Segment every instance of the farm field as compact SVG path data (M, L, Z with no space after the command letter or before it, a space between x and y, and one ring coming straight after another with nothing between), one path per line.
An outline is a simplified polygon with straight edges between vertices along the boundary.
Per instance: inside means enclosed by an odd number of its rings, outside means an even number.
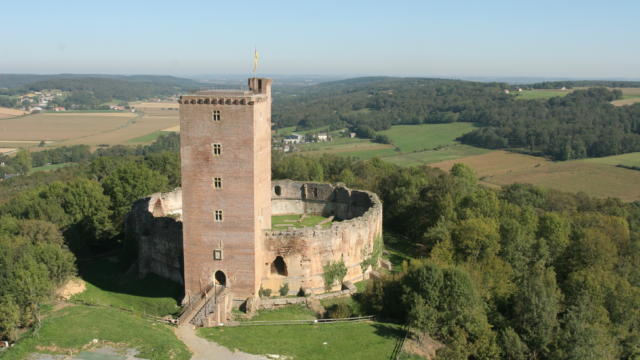
M0 120L0 141L28 141L55 140L59 141L71 138L83 137L107 131L116 128L124 126L137 115L129 113L42 113L22 117Z
M493 151L488 153L452 160L434 163L430 165L447 171L456 163L465 163L473 168L482 182L490 186L498 186L516 183L528 183L558 190L570 192L584 192L597 197L617 197L625 201L640 201L640 171L619 168L605 162L610 161L615 162L620 160L604 159L591 159L560 162L554 162L538 157L501 151ZM628 154L627 162L640 156Z
M75 112L43 113L6 119L0 119L0 147L5 148L30 147L36 146L43 140L47 141L49 146L56 146L86 144L91 146L125 144L143 144L150 143L160 136L162 131L179 131L178 122L178 111L167 108L165 103L151 103L156 106L145 105L138 108L145 110L134 113L128 112Z
M592 163L612 165L614 166L618 165L629 166L633 166L640 167L640 152L636 152L634 153L630 153L605 157L576 160L576 162Z
M623 99L613 101L612 104L617 106L621 106L628 105L640 102L640 88L616 88L623 92Z
M331 142L307 144L300 146L303 152L310 155L326 153L347 156L352 156L362 159L377 157L401 165L409 166L422 164L484 153L489 151L487 150L460 144L454 139L472 130L476 127L470 123L451 123L447 124L397 125L378 133L389 136L394 145L377 143L364 139L338 138Z
M20 110L11 108L1 107L0 108L0 119L9 118L23 115L27 112Z
M565 96L573 91L572 89L565 90L555 89L534 89L530 90L524 90L521 92L514 92L517 99L523 100L544 99L548 99L552 97Z

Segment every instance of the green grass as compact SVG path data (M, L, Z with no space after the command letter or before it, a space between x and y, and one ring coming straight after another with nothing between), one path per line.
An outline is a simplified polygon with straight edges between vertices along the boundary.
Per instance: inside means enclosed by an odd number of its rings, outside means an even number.
M152 142L156 140L161 136L167 132L161 131L156 131L151 133L141 136L127 140L128 143L148 143Z
M384 160L401 166L413 166L461 158L470 156L483 154L492 150L490 150L462 144L454 144L435 150L431 150L407 153L392 156L384 157Z
M439 124L405 125L400 125L394 126L387 130L379 132L379 134L388 135L391 139L393 144L399 148L402 153L409 152L427 150L431 150L438 147L452 145L457 138L477 128L473 123L459 122L455 123Z
M385 250L388 254L387 259L391 262L394 272L400 272L402 268L402 263L406 261L408 262L415 258L415 246L411 241L391 232L385 232L384 237Z
M33 173L43 171L49 171L73 165L76 163L68 162L70 163L51 164L32 168L30 172Z
M249 321L268 321L291 320L313 320L317 318L312 310L303 305L291 305L272 310L261 310L256 313Z
M80 264L80 274L87 284L87 288L83 293L75 295L72 299L85 303L129 309L136 312L159 316L163 316L177 313L179 309L178 302L181 296L182 289L179 284L163 279L154 275L150 275L143 279L137 279L135 274L125 278L119 270L118 264L105 260L89 264Z
M49 347L47 352L51 352L68 354L70 350L77 351L95 339L115 343L119 346L137 349L141 352L137 355L144 359L161 360L167 359L186 360L191 357L185 345L176 338L169 326L117 309L82 306L71 306L55 312L45 319L36 334L25 335L15 346L2 355L3 360L10 360L25 359L30 354L38 351L44 347Z
M347 304L352 311L352 316L364 316L369 314L365 314L360 302L353 296L348 296L336 297L325 299L320 300L321 305L326 309L328 309L333 306L339 304ZM361 294L356 294L357 297Z
M397 125L379 133L389 136L393 145L378 144L366 139L335 138L332 142L307 144L300 146L301 150L314 154L331 153L343 156L352 156L363 160L376 157L403 166L411 166L448 160L486 153L490 150L459 144L455 139L475 129L475 125L471 123L457 122L457 123L409 125Z
M327 220L327 218L322 216L316 215L307 215L303 220L301 214L295 214L291 215L280 215L272 216L272 229L277 230L285 230L289 228L295 228L312 227L317 225L321 222ZM329 221L321 226L324 228L327 228L331 227L332 221Z
M572 92L572 90L547 89L535 89L533 90L524 90L521 92L513 92L514 96L518 99L525 100L548 99L552 97L562 97Z
M617 166L615 165L631 166L640 167L640 152L636 152L634 153L630 153L619 155L595 158L591 158L582 160L575 160L578 162L597 163L610 165Z
M362 322L358 323L343 323L304 325L250 326L210 328L198 329L198 335L222 345L230 349L238 349L245 352L256 354L279 354L307 360L321 359L328 360L334 359L345 360L357 359L384 360L388 359L391 354L398 339L404 336L404 332L399 325L375 322Z

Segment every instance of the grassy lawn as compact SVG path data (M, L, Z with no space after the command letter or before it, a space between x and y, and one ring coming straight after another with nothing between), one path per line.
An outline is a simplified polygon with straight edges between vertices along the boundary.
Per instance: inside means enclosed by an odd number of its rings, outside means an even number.
M141 136L127 140L128 143L149 143L154 141L158 138L166 133L167 132L161 131L157 131Z
M136 312L158 316L162 316L177 313L180 309L178 304L182 291L181 285L160 278L156 276L150 275L141 280L134 275L130 277L123 277L117 264L106 260L101 260L90 265L80 264L80 275L87 284L87 288L83 293L75 295L73 299L84 303L118 307L132 310Z
M313 320L317 318L312 310L303 305L291 305L272 310L261 310L256 313L249 321L267 321L290 320Z
M230 349L238 349L245 352L256 354L278 354L291 356L297 359L334 359L347 360L354 359L385 360L390 357L396 341L405 334L399 325L374 322L360 322L358 323L341 323L306 325L247 326L234 327L204 328L198 330L198 335L218 343Z
M32 168L30 172L33 173L43 171L49 171L69 166L76 164L71 162L69 163L51 164Z
M317 225L321 222L327 220L327 218L322 216L316 215L308 215L303 218L301 214L294 214L290 215L282 215L272 216L272 229L277 230L285 230L289 228L295 228L312 227ZM321 226L324 228L328 228L331 227L332 221L329 221Z
M118 347L135 348L141 352L137 355L144 359L161 360L168 359L185 360L190 358L189 352L183 343L178 340L169 326L143 318L137 315L115 309L84 306L71 306L52 313L44 320L36 335L32 334L27 335L13 347L2 355L3 360L25 359L30 354L36 352L48 352L66 354L77 351L95 339L117 344Z

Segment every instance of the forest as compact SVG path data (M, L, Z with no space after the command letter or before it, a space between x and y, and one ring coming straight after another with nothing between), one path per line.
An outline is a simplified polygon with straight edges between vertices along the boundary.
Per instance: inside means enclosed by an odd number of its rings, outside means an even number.
M424 333L446 346L437 353L441 359L636 359L640 354L640 204L610 199L603 200L518 184L492 190L481 185L471 169L457 164L449 174L426 166L402 168L376 159L362 160L328 155L308 157L273 152L272 178L346 183L350 187L367 189L378 193L384 205L385 246L408 257L399 270L370 283L362 299L368 312L389 320L408 324L413 331ZM52 171L14 177L0 183L0 273L7 274L0 282L0 303L7 312L0 322L0 337L14 339L18 328L38 325L41 304L49 299L55 287L76 272L76 263L104 253L118 254L124 271L136 256L135 240L125 235L124 219L134 201L154 192L170 190L180 185L179 137L170 133L149 146L104 148L72 165Z
M610 91L604 88L593 88L576 91L562 98L553 98L546 100L522 100L503 92L507 84L495 83L481 83L453 80L414 78L360 78L321 84L289 92L284 91L274 99L273 120L278 127L295 126L301 130L327 126L331 129L348 127L363 137L375 139L375 132L399 124L439 123L460 121L477 123L481 128L461 138L462 143L493 149L509 149L547 156L555 160L564 160L612 155L640 151L640 104L618 107L613 106L610 101L621 98L622 94L619 90Z
M376 159L361 161L327 155L317 159L294 156L282 157L275 154L273 164L273 178L291 178L329 182L342 181L355 188L364 188L377 192L383 201L385 232L395 239L384 246L418 258L403 263L402 271L371 282L362 298L368 312L409 324L414 331L427 333L433 339L446 345L436 353L440 359L636 359L640 354L640 203L627 204L615 199L598 200L581 193L576 195L519 184L493 189L480 186L472 170L463 164L456 165L449 174L427 167L400 168Z

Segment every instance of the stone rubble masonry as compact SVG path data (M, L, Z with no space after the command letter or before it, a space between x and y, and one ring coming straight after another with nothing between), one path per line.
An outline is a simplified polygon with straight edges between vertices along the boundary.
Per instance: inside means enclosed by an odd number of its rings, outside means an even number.
M289 284L289 295L295 295L302 289L309 293L319 294L324 292L323 266L330 262L343 261L349 270L344 280L346 284L359 281L369 275L368 269L364 275L360 264L371 256L375 240L382 236L382 205L376 194L359 190L352 190L340 185L336 186L326 184L281 180L272 182L270 195L273 215L294 214L316 214L335 217L331 227L326 229L320 226L284 231L264 231L261 259L262 264L259 285L276 295L284 283ZM182 224L179 217L183 194L181 189L165 194L154 194L148 198L136 202L127 220L127 236L132 236L138 240L139 272L141 276L151 273L182 283L182 263L177 259L182 259ZM282 256L287 267L287 276L271 273L271 264L277 256ZM340 285L336 284L332 290L340 290Z

